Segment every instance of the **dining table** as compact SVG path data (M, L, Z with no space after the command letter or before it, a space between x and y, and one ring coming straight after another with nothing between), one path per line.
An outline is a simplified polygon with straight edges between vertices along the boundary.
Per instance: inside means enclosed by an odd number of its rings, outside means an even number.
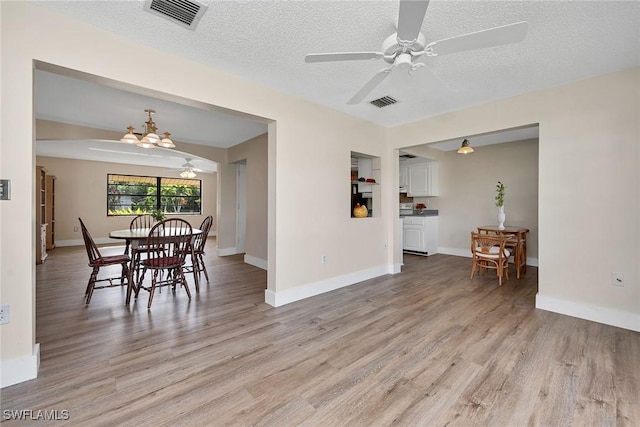
M514 247L515 251L513 255L516 269L516 276L519 280L521 273L526 273L526 236L529 231L526 227L516 226L505 226L502 228L497 225L484 225L478 227L478 232L483 233L501 234L502 235L508 236Z
M111 231L109 234L109 238L124 240L126 241L125 252L129 256L129 247L132 253L139 245L144 243L149 235L151 228L140 228L138 229L124 229ZM133 274L135 267L135 256L130 256L129 276L127 282L128 282L127 289L126 304L130 305L131 294L137 286L133 280ZM192 237L202 233L202 230L193 227L191 230ZM197 274L194 274L194 279L197 291L199 288L199 279ZM194 260L193 245L190 245L192 260Z

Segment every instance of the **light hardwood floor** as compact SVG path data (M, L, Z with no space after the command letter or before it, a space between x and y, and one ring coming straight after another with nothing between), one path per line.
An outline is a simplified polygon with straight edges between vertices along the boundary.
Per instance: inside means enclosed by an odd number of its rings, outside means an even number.
M42 350L39 378L1 390L2 410L69 410L69 425L336 426L340 425L467 426L640 426L640 333L533 309L538 271L531 267L522 279L511 278L498 288L494 272L469 280L471 259L442 255L429 257L405 256L404 273L382 277L278 308L263 303L267 273L242 262L242 256L219 257L206 256L210 279L189 302L183 290L156 294L151 310L146 310L147 294L143 290L138 301L125 308L123 288L96 290L88 307L82 299L89 273L83 248L59 248L37 269L36 334ZM6 425L34 425L33 421L8 421ZM208 253L213 255L215 241L210 241Z

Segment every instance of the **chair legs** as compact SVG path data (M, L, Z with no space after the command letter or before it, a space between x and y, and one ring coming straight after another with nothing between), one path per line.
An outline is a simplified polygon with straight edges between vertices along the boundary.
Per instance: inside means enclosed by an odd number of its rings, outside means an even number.
M481 259L477 259L473 258L471 271L470 280L473 280L476 270L478 270L479 274L484 273L488 269L492 269L496 270L500 287L502 284L502 277L504 276L509 281L508 262L508 258L504 264L493 261L489 261ZM496 266L489 266L490 262Z
M98 280L98 274L101 266L95 265L92 270L85 293L86 303L88 305L92 297L93 293L96 288L96 282L108 281L109 285L102 286L98 286L98 289L103 288L117 286L113 284L112 280L116 280L118 277L112 277ZM122 269L120 279L120 286L124 286L125 282L125 278L129 281L129 273L128 262L121 263Z
M149 297L147 307L150 310L156 288L160 289L163 286L171 285L174 294L179 282L184 287L189 299L191 299L191 294L184 272L181 268L175 268L168 271L166 280L162 280L162 269L154 269L151 280L151 284L149 288L143 288L149 291ZM137 298L139 291L142 287L142 283L147 269L145 267L141 274L141 278L138 284L135 297Z
M196 255L196 257L198 261L198 270L204 272L207 282L209 282L209 279L208 274L204 260L203 254L200 254L200 253Z

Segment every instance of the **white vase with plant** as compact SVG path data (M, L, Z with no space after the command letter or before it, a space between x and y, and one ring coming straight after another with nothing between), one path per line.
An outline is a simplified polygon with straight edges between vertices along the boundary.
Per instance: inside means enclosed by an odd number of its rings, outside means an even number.
M505 192L506 186L502 183L499 180L496 188L495 204L498 209L498 221L499 223L498 227L501 231L505 228L504 223L506 219L506 215L504 211L504 202Z

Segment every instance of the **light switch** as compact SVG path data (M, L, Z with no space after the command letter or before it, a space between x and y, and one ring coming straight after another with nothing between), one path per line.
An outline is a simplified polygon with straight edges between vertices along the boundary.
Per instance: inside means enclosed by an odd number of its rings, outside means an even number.
M10 180L6 179L0 179L0 200L10 200Z

